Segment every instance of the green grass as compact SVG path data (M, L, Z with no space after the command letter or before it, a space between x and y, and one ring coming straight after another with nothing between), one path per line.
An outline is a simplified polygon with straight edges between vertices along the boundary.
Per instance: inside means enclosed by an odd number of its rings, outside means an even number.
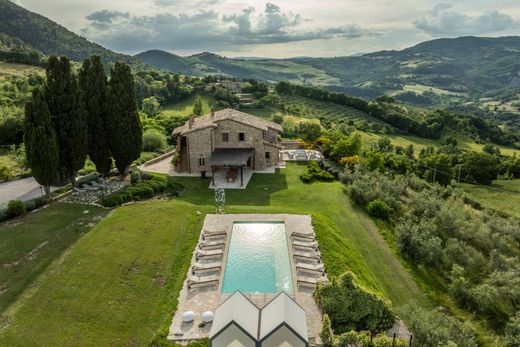
M181 198L167 201L150 202L118 208L77 242L66 255L53 265L41 278L33 290L9 309L4 318L6 325L0 334L0 345L19 346L39 345L44 346L69 345L94 346L117 345L147 345L158 330L165 329L175 311L177 295L186 273L204 214L214 211L213 192L207 188L210 181L197 178L179 178L176 180L186 186L186 192ZM398 308L414 303L424 307L431 307L431 302L391 250L372 221L360 210L351 204L340 183L320 183L305 185L298 178L307 166L292 164L275 174L255 175L246 190L227 190L226 213L288 213L311 214L325 263L331 275L337 275L347 270L353 271L364 285L380 293ZM202 215L198 218L196 211L201 211Z
M196 95L192 95L192 96L175 103L163 107L160 117L168 118L169 117L179 117L190 116L193 111L193 106L195 101ZM208 95L202 94L200 96L202 100L203 110L203 114L209 114L212 106L215 101L213 97Z
M504 214L513 215L520 218L520 180L499 180L493 182L492 186L486 186L466 184L462 184L462 188L485 207L499 211Z
M91 228L87 225L106 214L106 210L90 206L57 203L30 214L23 218L18 218L0 225L0 264L4 264L0 268L0 314L20 296L34 281L38 276L44 272L52 261L57 258L84 233ZM83 213L88 210L88 214Z
M4 74L7 75L17 75L21 76L26 75L32 73L44 73L46 69L42 68L28 65L8 63L6 62L0 61L0 75Z

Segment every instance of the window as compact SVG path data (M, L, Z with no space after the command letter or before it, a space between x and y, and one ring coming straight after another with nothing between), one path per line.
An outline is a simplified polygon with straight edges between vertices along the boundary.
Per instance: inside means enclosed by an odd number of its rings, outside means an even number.
M245 133L243 132L239 132L239 141L241 142L245 141Z
M223 132L222 135L222 141L225 142L229 142L229 132Z
M270 152L265 152L265 158L266 160L270 160Z
M207 165L205 163L205 158L203 157L199 157L199 166L203 167L203 166Z

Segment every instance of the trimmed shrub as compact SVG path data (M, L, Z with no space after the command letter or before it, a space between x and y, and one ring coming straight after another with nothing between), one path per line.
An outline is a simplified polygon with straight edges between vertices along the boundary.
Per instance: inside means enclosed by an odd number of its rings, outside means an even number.
M131 184L135 184L140 182L139 181L141 180L141 175L140 171L136 170L134 170L130 172L130 173Z
M14 218L18 216L23 215L27 213L27 209L25 204L23 201L17 200L12 200L8 202L7 211L7 218L9 219Z
M392 211L384 201L377 199L375 199L368 204L366 208L368 213L370 216L386 220L387 219L389 218Z
M155 194L154 191L150 185L145 183L140 183L130 187L126 190L126 193L130 195L134 200L144 200L148 199L153 198Z
M329 182L333 181L335 178L333 175L321 169L317 162L311 160L308 164L306 173L301 175L300 178L304 183L310 183L314 181L318 181Z
M46 204L46 200L44 198L40 197L38 197L25 201L26 208L27 212L29 212L37 209L45 205Z
M123 193L116 193L108 195L102 198L101 202L102 206L107 207L115 207L120 205L124 203L125 201L124 196L126 195Z
M155 129L148 129L143 133L142 142L142 149L145 151L155 151L163 149L167 146L167 139L165 135L161 132Z

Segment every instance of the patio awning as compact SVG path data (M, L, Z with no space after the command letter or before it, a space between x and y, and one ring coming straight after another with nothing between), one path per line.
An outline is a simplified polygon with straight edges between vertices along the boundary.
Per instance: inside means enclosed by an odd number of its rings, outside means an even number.
M218 148L213 151L209 160L210 165L215 166L238 166L247 165L247 162L254 152L254 150L250 148Z

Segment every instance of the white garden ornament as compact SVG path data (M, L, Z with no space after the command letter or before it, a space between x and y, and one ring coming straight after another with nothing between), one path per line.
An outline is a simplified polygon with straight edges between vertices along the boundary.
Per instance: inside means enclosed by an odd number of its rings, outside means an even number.
M182 320L184 323L188 323L193 321L195 316L195 313L192 311L185 311L182 316Z
M207 311L202 314L202 320L204 323L208 323L213 321L214 317L214 313L210 311Z

